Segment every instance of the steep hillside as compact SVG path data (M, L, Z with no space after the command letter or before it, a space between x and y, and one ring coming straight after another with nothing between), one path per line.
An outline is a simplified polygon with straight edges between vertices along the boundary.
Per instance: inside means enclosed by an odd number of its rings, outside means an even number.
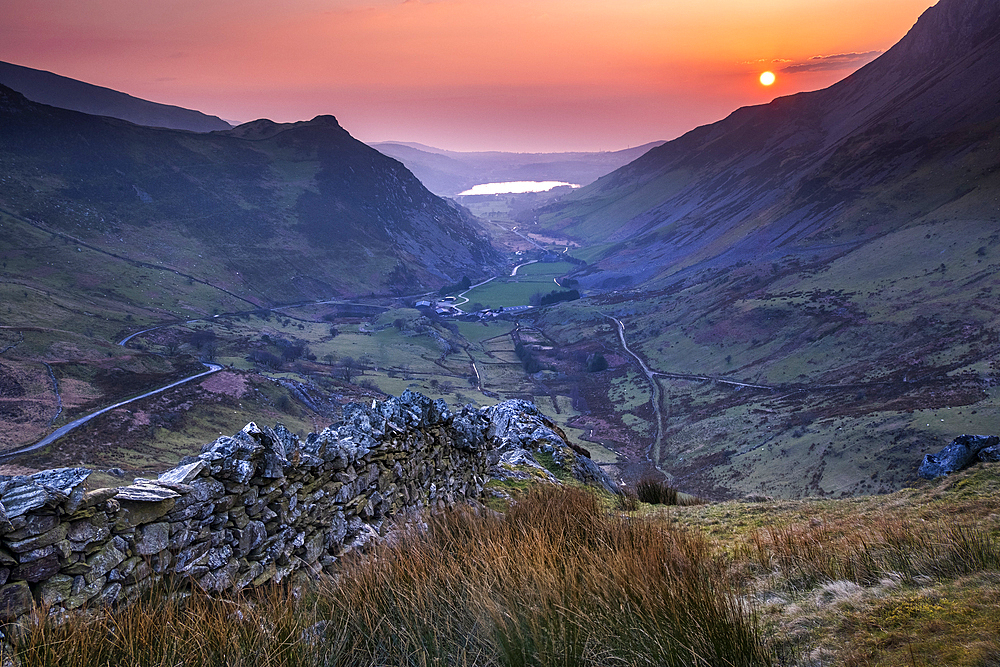
M166 265L262 305L363 293L426 289L488 272L497 256L487 241L479 236L470 217L428 192L402 165L355 140L330 116L282 126L263 120L232 131L203 134L151 128L32 103L10 89L0 87L0 162L3 166L0 208L17 217L131 259Z
M36 102L95 115L112 117L142 125L200 132L230 129L230 124L215 116L208 115L198 111L148 101L117 91L44 71L0 61L0 83L23 94L29 99Z
M563 306L539 323L564 346L622 351L622 342L608 314L621 319L627 344L649 367L625 357L606 396L588 396L593 440L625 444L636 475L652 463L674 480L704 495L724 497L752 492L788 496L892 491L913 481L920 458L960 434L1000 431L1000 311L995 304L1000 282L1000 7L984 0L944 0L926 13L898 46L833 87L739 110L725 120L688 133L538 213L533 228L550 236L568 236L589 247L577 253L593 262L575 275L591 298ZM643 394L616 417L614 396Z
M538 226L593 244L608 243L603 279L612 274L638 282L661 277L701 262L725 265L741 260L779 259L787 255L831 257L846 244L871 239L910 225L961 217L996 217L1000 177L996 171L997 131L1000 120L1000 16L996 5L986 0L945 0L929 10L897 46L853 75L827 89L780 98L767 105L739 109L723 121L700 128L649 152L634 162L538 213Z

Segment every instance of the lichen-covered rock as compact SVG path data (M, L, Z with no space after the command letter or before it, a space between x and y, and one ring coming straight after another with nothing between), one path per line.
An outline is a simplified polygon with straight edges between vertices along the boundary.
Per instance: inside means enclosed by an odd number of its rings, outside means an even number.
M22 515L30 511L46 507L53 507L69 499L71 495L91 474L90 470L83 468L63 468L44 471L28 476L0 476L0 502L3 506L6 518L11 519Z
M140 555L145 556L156 554L164 550L169 546L170 530L170 524L165 522L158 522L144 525L136 531L136 545L135 552Z
M979 452L978 457L981 462L1000 462L1000 444L986 447Z
M490 469L493 476L500 478L509 477L512 465L510 456L502 466L499 456L505 452L528 451L551 455L553 463L564 469L575 478L585 483L595 485L617 495L620 491L614 481L587 456L582 448L573 446L562 431L532 403L522 400L510 400L485 409L484 413L488 424L485 435L490 444L494 459Z
M0 587L0 621L7 621L15 619L28 613L32 607L33 601L29 585L26 581L18 581Z
M188 484L198 477L202 471L208 467L207 461L199 459L190 462L163 473L158 476L157 482Z
M996 436L974 435L961 435L956 438L948 445L936 454L926 454L918 470L920 476L927 479L933 479L960 470L975 461L982 450L997 446L1000 442L1000 438Z

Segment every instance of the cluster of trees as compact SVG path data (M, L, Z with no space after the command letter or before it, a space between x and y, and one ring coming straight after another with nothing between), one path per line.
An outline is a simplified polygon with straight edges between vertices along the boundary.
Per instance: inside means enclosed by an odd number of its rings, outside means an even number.
M544 368L539 358L534 350L526 346L519 341L514 348L515 353L522 364L524 371L530 375L539 372Z
M215 359L218 346L216 333L213 330L198 330L192 333L190 340L191 345L197 349L200 353L200 357L202 361L212 361Z
M530 298L529 303L534 306L544 306L566 301L572 301L580 298L580 292L576 289L562 291L555 290L545 295L537 293Z
M295 339L290 340L279 337L272 337L267 334L263 334L260 339L269 347L252 351L245 359L259 365L275 370L279 370L284 362L291 362L303 358L314 361L318 358L312 353L307 344L303 341ZM277 354L271 351L276 348Z
M585 365L588 372L599 372L607 369L609 366L608 362L602 353L599 352L588 355Z
M471 279L467 276L464 276L460 281L454 284L443 286L439 291L439 296L445 296L468 290L472 285Z

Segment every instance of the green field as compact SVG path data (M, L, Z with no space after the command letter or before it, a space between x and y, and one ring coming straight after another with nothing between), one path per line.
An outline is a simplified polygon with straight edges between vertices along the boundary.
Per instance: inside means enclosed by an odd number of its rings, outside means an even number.
M469 304L480 303L487 308L493 308L529 305L533 295L544 295L554 291L564 291L553 281L577 268L574 264L567 262L544 263L540 262L520 267L515 276L499 277L464 294L469 300Z

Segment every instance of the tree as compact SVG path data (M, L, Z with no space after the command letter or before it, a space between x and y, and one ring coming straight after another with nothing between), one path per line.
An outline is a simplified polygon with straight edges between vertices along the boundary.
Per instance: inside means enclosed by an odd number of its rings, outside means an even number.
M347 382L351 382L352 378L357 375L358 367L357 362L351 356L346 356L341 359L340 368L341 377Z
M586 370L589 372L599 372L607 369L609 365L606 359L602 353L598 352L588 356L586 363Z

